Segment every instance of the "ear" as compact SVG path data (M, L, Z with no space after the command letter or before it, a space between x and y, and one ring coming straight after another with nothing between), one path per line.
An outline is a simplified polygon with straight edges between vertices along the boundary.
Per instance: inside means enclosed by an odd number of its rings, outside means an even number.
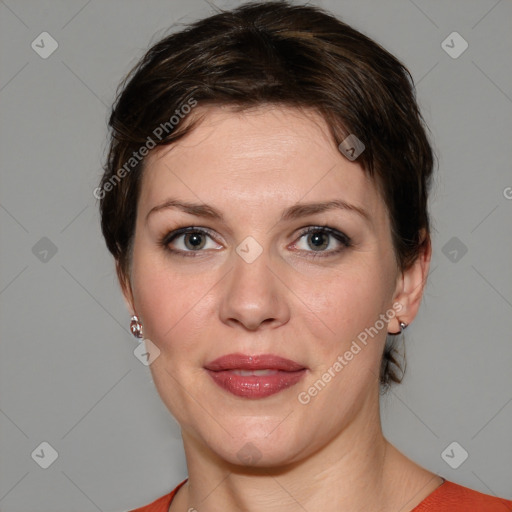
M129 276L126 276L122 270L119 261L116 261L116 271L118 279L125 301L127 308L130 312L130 316L135 314L134 302L133 297L133 293Z
M431 241L429 236L424 230L422 233L422 248L416 260L405 270L400 275L397 281L393 304L398 303L402 306L395 318L390 321L389 332L400 332L400 327L399 322L405 322L408 326L415 318L420 306L429 270L432 252Z

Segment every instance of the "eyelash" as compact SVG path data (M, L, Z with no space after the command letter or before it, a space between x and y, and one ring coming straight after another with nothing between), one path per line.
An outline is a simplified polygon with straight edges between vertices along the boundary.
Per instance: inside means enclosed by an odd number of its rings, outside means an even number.
M311 254L310 258L323 258L335 255L340 253L347 248L352 246L352 241L347 235L335 229L328 226L310 226L299 234L298 241L304 236L313 233L322 233L327 234L333 237L341 243L342 247L336 250L326 251L303 251ZM159 245L169 252L176 255L184 257L198 257L202 250L194 251L186 251L171 249L168 245L177 238L182 235L197 233L213 238L210 230L203 228L197 228L190 226L175 230L167 234L159 241Z

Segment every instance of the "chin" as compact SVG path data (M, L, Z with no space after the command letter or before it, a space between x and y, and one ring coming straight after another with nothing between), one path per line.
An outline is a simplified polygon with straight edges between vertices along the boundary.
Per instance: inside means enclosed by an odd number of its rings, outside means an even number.
M312 448L312 443L306 439L297 437L302 428L296 432L293 425L289 424L282 428L289 419L265 418L252 417L250 422L240 421L222 424L226 430L218 425L204 425L200 432L196 432L195 437L218 457L228 463L236 466L258 468L280 467L298 461L305 452Z
M243 468L251 468L258 469L282 467L294 462L298 459L293 456L295 447L283 445L278 446L275 442L266 441L262 442L257 440L249 440L234 444L231 448L225 446L219 447L221 451L216 451L217 455L232 465L239 466L243 471Z

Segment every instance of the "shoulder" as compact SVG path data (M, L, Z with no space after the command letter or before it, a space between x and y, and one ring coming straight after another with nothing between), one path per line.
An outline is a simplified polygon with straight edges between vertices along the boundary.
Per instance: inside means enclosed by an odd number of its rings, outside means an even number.
M179 489L187 480L187 478L179 484L169 493L159 498L147 505L130 511L128 512L168 512L172 500Z
M161 497L147 505L130 511L131 512L168 512L169 507L172 499L172 492Z
M481 512L512 512L512 501L482 493L447 480L410 512L472 512L476 511Z

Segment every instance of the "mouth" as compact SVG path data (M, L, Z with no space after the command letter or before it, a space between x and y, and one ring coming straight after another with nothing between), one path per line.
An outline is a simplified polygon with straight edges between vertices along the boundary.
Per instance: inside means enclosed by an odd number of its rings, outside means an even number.
M206 364L204 368L218 386L236 396L252 399L264 398L280 392L298 383L305 375L307 368L297 362L271 354L256 355L252 356L241 354L228 354Z

